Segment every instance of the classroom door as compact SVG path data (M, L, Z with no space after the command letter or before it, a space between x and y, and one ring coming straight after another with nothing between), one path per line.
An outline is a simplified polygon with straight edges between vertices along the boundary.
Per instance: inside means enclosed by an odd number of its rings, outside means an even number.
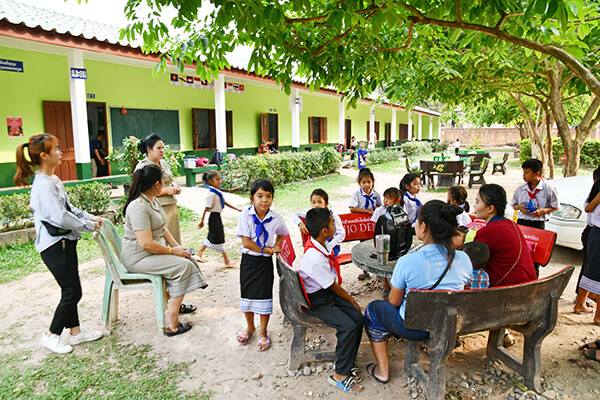
M192 108L193 126L194 131L193 142L194 150L205 149L216 149L216 134L215 109L204 109ZM233 148L233 140L232 111L226 111L226 128L227 148Z
M390 147L391 145L391 123L385 123L385 128L384 126L385 134L385 147Z
M351 147L351 121L350 119L346 119L345 122L345 139L346 143L345 145L345 149L350 149Z
M62 181L77 180L77 171L75 159L75 153L70 102L43 101L43 105L45 132L58 137L60 149L62 153L62 161L56 170L56 174Z
M375 137L375 141L374 145L376 145L376 142L379 141L380 123L379 121L375 121L374 128ZM367 121L367 141L369 141L372 139L369 137L370 127L370 121Z
M279 143L278 132L278 114L270 113L264 113L260 115L260 131L261 135L260 140L262 142L266 142L270 139L274 139L275 144L277 147Z

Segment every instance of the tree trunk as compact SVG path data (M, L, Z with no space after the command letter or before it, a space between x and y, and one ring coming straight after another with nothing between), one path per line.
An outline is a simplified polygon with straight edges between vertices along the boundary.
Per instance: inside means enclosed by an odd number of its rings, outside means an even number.
M545 156L544 151L543 144L540 138L539 131L538 132L539 126L536 122L527 108L523 102L520 93L515 94L511 93L511 95L516 101L523 115L524 119L524 125L530 139L531 146L532 158L539 158L543 165L545 165ZM539 107L538 109L538 115L539 113Z
M546 170L548 179L554 179L554 171L553 148L553 144L551 124L551 119L549 107L547 102L541 104L542 106L544 125L546 133L545 147L546 155L548 162L548 167Z

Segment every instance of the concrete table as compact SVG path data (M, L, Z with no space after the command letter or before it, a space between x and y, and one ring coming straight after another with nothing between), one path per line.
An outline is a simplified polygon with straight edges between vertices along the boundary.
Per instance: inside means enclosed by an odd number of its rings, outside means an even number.
M373 239L358 243L351 249L351 258L353 263L367 272L380 276L391 278L397 260L388 261L386 265L381 266L377 264L377 258L372 258L371 255L376 255L376 251Z

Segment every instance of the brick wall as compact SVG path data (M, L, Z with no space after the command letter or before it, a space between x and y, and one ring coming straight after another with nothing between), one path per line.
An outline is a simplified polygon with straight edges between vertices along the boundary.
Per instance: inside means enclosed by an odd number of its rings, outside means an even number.
M446 128L442 127L443 139L446 139L453 143L458 138L459 138L461 145L469 145L473 144L473 139L477 138L480 142L482 146L488 146L514 144L520 140L519 130L516 128L471 128L467 129L453 128ZM554 129L552 135L554 137L558 137L558 133L556 129ZM575 128L571 128L571 134L575 136ZM595 129L590 136L591 138L595 137Z

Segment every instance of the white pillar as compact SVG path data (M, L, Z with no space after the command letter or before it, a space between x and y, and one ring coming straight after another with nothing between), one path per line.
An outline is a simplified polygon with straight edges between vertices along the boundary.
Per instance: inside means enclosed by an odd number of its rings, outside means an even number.
M422 140L422 114L418 114L418 140Z
M226 117L225 94L225 82L223 73L219 73L215 85L215 119L216 141L217 151L224 153L228 152L227 151Z
M392 109L391 126L391 138L392 146L396 146L397 136L397 128L398 130L396 115L396 108Z
M291 106L291 112L292 134L292 148L298 149L300 146L300 115L299 117L300 109L300 98L298 89L294 88L291 94L292 99Z
M369 126L368 143L371 144L375 145L375 105L371 104L369 112L369 119L370 123Z
M442 137L441 122L441 118L439 118L438 121L438 138L440 141L444 139Z
M346 140L345 135L345 103L342 98L340 98L339 105L338 120L339 118L339 141L338 139L339 144L345 145Z
M433 116L429 116L429 139L434 139L433 134Z
M68 55L70 91L70 101L74 142L75 160L76 164L90 164L89 138L87 119L87 112L85 79L71 79L70 68L84 68L83 52L79 50L71 50Z
M408 113L408 134L407 138L409 142L410 141L413 139L412 134L413 127L412 120L412 111L409 110Z

